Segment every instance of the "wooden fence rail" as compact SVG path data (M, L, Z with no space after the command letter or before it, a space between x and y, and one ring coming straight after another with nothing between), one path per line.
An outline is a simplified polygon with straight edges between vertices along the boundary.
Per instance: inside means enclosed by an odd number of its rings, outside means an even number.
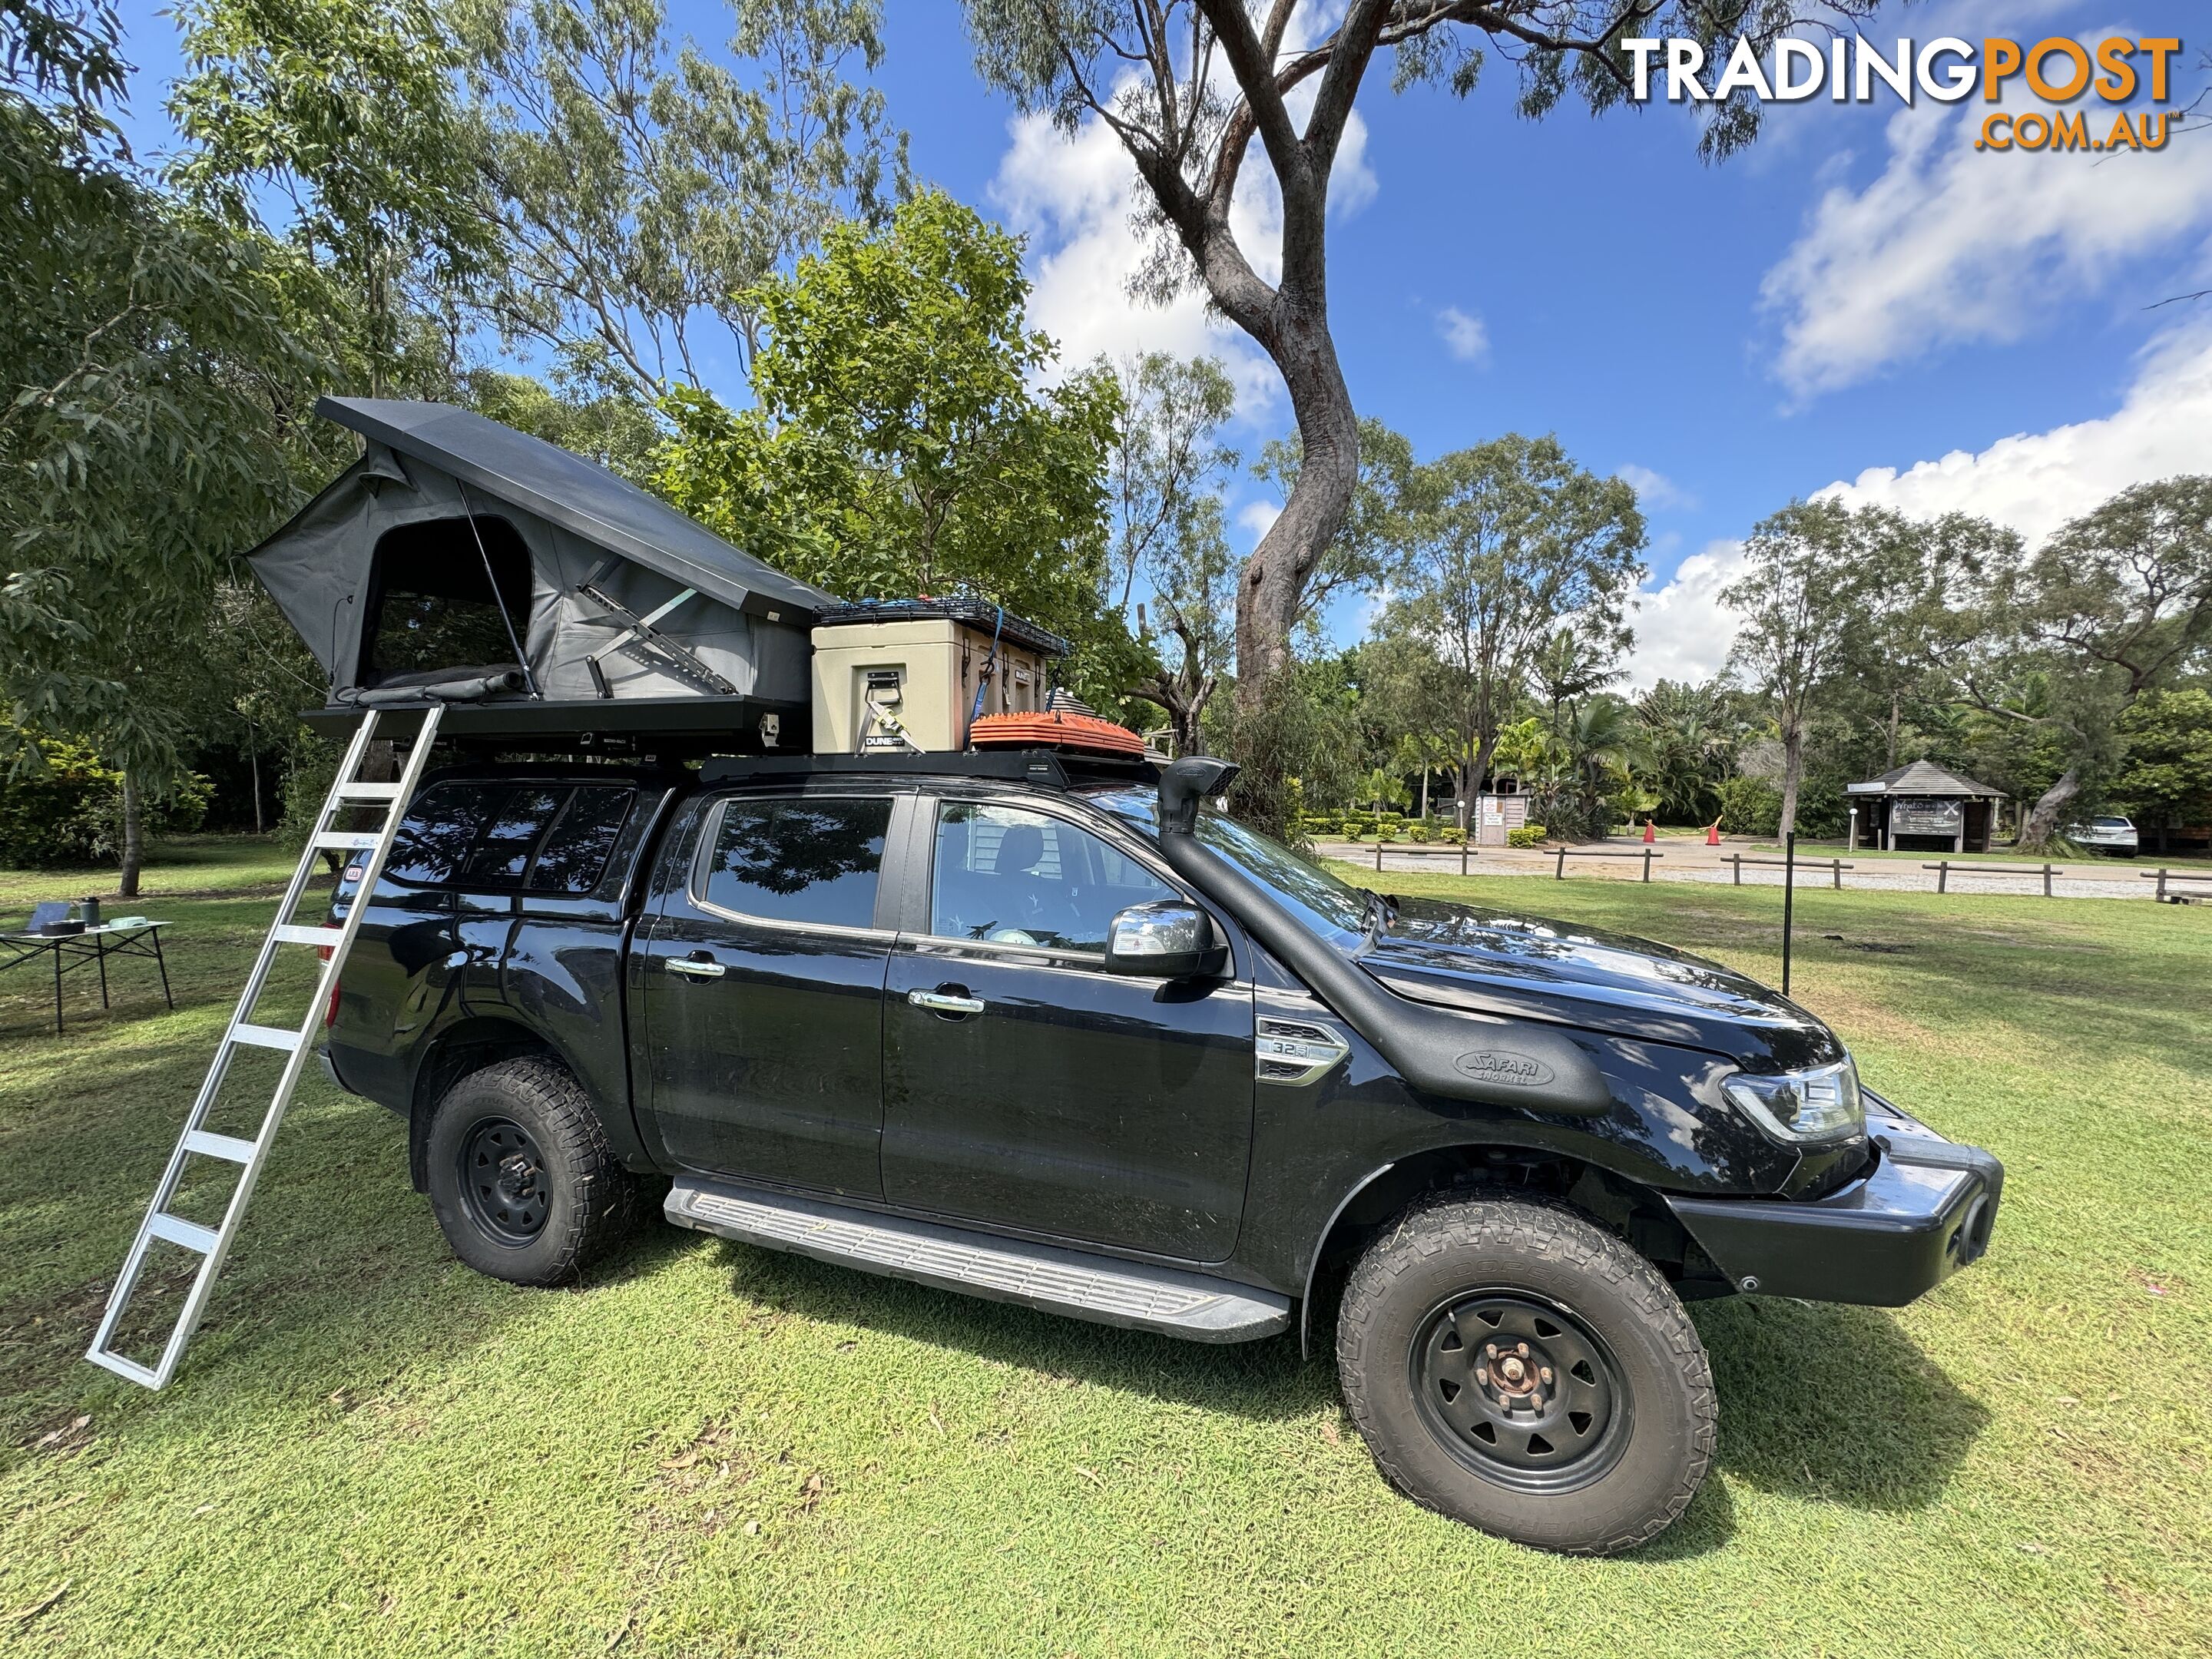
M1997 876L2042 876L2044 897L2052 897L2052 878L2057 867L2047 862L2040 866L2005 866L1958 863L1944 860L1922 866L1938 872L1938 893L1945 893L1949 875L1954 872L1961 874Z
M1830 869L1835 890L1841 890L1841 874L1843 871L1856 868L1855 865L1835 859L1816 860L1801 858L1795 860L1796 868L1801 871ZM1734 867L1732 884L1740 886L1741 866L1747 865L1783 868L1788 866L1790 860L1739 854L1733 854L1722 860Z
M2212 882L2212 872L2170 871L2163 866L2154 872L2140 872L2141 879L2156 879L2158 884L2154 896L2160 902L2203 902L2203 896L2191 894L2168 895L2167 889L2169 882Z
M1650 866L1653 859L1666 856L1650 846L1626 852L1562 848L1556 849L1555 878L1563 880L1565 862L1569 857L1589 858L1643 858L1642 880L1647 884L1651 880Z

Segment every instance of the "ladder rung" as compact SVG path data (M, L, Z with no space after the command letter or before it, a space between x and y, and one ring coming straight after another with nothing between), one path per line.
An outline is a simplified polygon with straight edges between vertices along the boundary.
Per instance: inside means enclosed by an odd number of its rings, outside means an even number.
M341 832L324 831L311 836L311 845L317 849L367 851L375 849L382 837L376 832Z
M149 1218L148 1231L152 1236L182 1246L204 1255L212 1255L219 1243L216 1231L165 1212L157 1212Z
M280 924L273 929L274 937L281 943L313 945L334 948L343 939L343 929L332 927Z
M96 1347L88 1352L86 1358L93 1363L149 1389L160 1387L159 1375L155 1370L107 1350Z
M186 1149L197 1154L222 1158L242 1164L251 1162L258 1149L255 1142L206 1131L191 1130L186 1132L184 1139Z
M302 1036L296 1031L240 1022L232 1027L229 1035L233 1042L270 1048L288 1053L298 1048Z
M342 799L352 801L390 801L397 799L401 786L395 782L372 783L349 782L339 786L337 793Z

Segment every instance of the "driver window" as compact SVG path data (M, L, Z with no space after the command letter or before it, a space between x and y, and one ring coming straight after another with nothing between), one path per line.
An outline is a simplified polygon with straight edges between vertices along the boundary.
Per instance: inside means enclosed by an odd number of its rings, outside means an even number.
M931 933L940 937L1030 945L1103 954L1111 916L1129 905L1181 897L1172 888L1096 835L1042 813L994 805L945 802L939 808L932 899Z

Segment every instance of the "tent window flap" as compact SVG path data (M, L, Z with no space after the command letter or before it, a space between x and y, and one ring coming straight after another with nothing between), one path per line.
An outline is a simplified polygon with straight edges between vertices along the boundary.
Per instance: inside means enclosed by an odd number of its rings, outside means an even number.
M374 551L358 684L368 688L458 666L489 666L514 663L509 621L518 634L528 625L532 593L530 554L520 534L506 519L478 514L473 526L466 515L434 519L395 527L379 538Z

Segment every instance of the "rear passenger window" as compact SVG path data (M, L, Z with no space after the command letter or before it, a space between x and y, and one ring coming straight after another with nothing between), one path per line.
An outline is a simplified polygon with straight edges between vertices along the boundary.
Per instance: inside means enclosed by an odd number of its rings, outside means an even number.
M463 885L486 888L519 888L539 841L572 793L568 788L533 787L515 787L506 791L467 861L462 879Z
M439 784L422 793L410 807L388 860L386 873L389 878L413 885L440 885L453 880L506 790L497 786L475 783Z
M878 878L891 806L889 799L792 799L775 800L732 799L724 804L705 873L703 899L718 909L782 922L861 927L872 927Z
M544 842L528 878L529 890L540 892L586 894L597 887L633 804L634 792L627 788L583 787L576 789L568 806Z

